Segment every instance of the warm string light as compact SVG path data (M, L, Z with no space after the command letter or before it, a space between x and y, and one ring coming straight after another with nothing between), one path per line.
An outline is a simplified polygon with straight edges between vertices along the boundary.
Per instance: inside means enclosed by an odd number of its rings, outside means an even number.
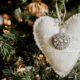
M3 24L4 21L2 16L0 14L0 25L4 25Z
M32 2L43 1L41 0L32 0Z
M19 68L18 67L17 72L21 72L21 73L25 72L26 69L22 67L23 68Z
M38 60L42 60L43 59L43 55L41 53L37 58Z
M0 25L5 25L5 28L6 28L6 26L11 26L11 21L10 18L8 14L3 14L3 15L0 15ZM8 27L7 27L8 28Z
M12 1L9 0L8 3L8 4L12 4Z
M8 80L6 78L2 78L4 79L0 79L3 80Z
M3 30L4 33L9 33L11 31L4 29Z
M11 20L4 19L4 24L7 25L11 25Z
M37 74L36 75L37 80L40 80L40 76L41 75Z
M18 21L21 22L24 20L21 18L19 18Z
M31 20L29 20L28 23L29 26L33 26L33 21Z
M8 14L4 14L2 15L4 20L4 24L10 26L11 25L11 21L9 15Z
M1 15L0 16L0 25L4 25L5 27L5 29L3 29L3 33L8 32L10 32L11 24L12 24L10 18L11 17L7 14L3 14Z

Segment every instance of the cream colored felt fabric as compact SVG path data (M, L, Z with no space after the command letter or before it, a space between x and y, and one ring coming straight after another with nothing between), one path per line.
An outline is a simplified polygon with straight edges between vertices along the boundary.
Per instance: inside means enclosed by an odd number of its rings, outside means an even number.
M37 45L43 53L44 53L55 72L61 76L62 77L64 77L69 74L69 73L72 69L76 63L79 57L80 47L80 14L75 14L77 15L72 16L70 19L65 22L64 27L63 29L65 33L69 35L71 39L70 44L67 48L63 50L59 50L55 49L51 42L51 40L52 36L56 34L57 33L59 33L60 27L58 24L59 24L59 21L58 20L47 16L43 16L38 19L35 21L33 30L34 38L36 42Z

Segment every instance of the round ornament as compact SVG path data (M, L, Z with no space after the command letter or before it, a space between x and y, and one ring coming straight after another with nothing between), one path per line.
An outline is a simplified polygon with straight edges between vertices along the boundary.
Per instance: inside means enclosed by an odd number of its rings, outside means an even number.
M46 15L48 12L48 6L45 4L39 1L35 2L33 2L28 5L27 5L25 9L31 14L36 17L38 17Z
M55 48L59 50L61 50L65 49L69 46L70 42L70 38L67 34L63 33L59 33L55 35L52 37L52 43Z

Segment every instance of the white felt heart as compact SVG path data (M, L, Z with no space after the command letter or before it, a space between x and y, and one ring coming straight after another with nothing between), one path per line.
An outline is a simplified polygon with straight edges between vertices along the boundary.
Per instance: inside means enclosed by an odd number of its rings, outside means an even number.
M70 42L69 46L65 49L63 50L59 50L55 49L53 45L52 44L51 40L54 35L58 33L59 33L60 27L62 27L63 25L61 26L59 26L59 22L58 20L47 16L43 16L38 19L35 21L33 30L34 38L36 42L36 43L40 49L45 55L47 58L49 62L52 66L55 72L61 76L61 77L65 77L72 69L77 61L79 57L80 47L80 14L77 14L73 16L68 20L66 22L65 20L63 30L64 32L70 36Z

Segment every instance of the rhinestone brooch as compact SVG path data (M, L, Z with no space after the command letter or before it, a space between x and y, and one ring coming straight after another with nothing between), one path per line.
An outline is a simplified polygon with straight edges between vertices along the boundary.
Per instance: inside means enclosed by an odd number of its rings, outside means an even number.
M53 45L56 49L61 50L65 49L69 46L70 42L70 38L69 35L68 35L64 33L59 33L55 35L52 37L52 43Z

